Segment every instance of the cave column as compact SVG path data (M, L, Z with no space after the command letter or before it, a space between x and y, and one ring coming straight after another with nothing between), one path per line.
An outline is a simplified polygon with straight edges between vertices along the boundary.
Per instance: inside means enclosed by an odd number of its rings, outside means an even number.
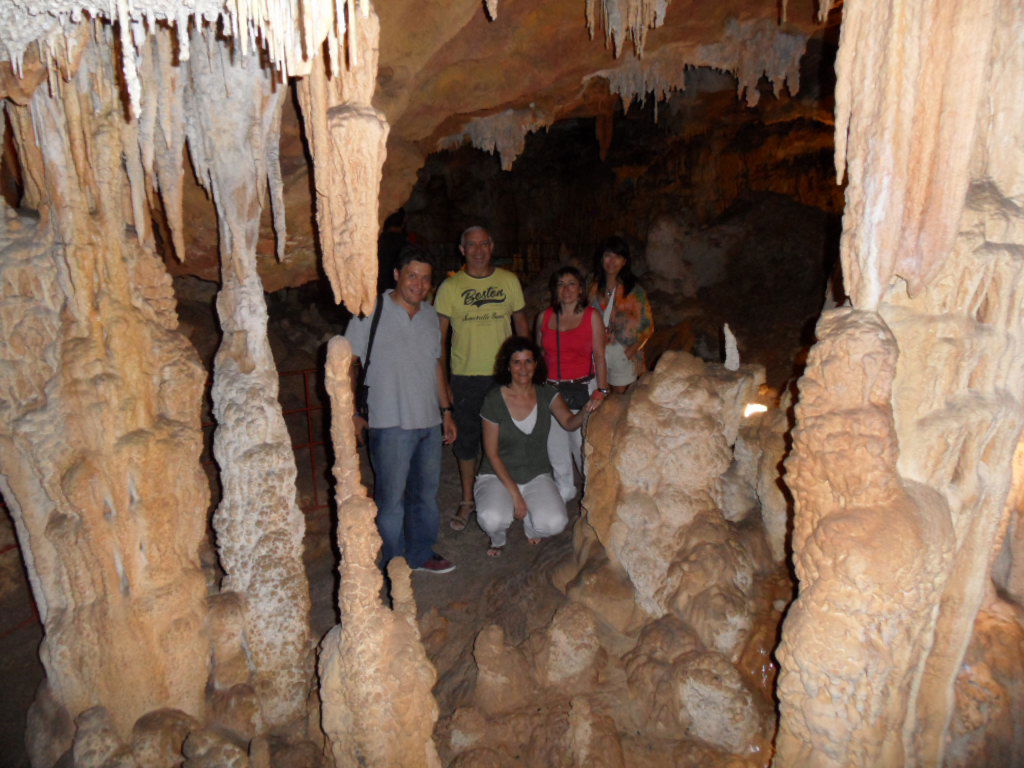
M1024 419L1024 269L1019 256L1024 240L1024 109L1024 9L1012 0L891 0L875 3L846 2L837 68L837 166L850 174L841 249L844 278L854 308L824 314L800 392L793 451L785 476L797 504L792 547L801 590L783 626L779 690L781 718L776 763L785 766L940 765L954 705L954 684L989 585L1011 481L1013 459Z
M223 285L215 302L224 338L214 360L213 402L215 419L214 450L224 494L213 519L219 556L225 573L221 591L243 595L247 653L264 723L273 727L302 719L312 677L312 640L309 622L310 598L303 562L304 518L297 504L296 469L291 443L278 399L278 375L267 337L267 310L256 262L256 246L270 178L279 178L276 167L280 111L288 89L261 67L258 54L243 55L210 34L193 34L186 92L186 130L191 156L199 177L212 193L217 211Z
M76 717L91 706L104 706L123 737L140 716L156 708L173 707L201 717L209 662L206 635L206 583L199 561L210 494L199 461L201 450L200 407L204 374L194 350L177 329L171 280L150 245L125 228L131 217L123 159L127 130L115 73L112 34L105 28L69 43L68 80L58 77L37 89L26 106L7 105L19 158L40 214L38 221L4 207L0 266L0 484L13 518L45 635L40 651L47 679L31 712L28 742L33 765L52 765L70 744Z

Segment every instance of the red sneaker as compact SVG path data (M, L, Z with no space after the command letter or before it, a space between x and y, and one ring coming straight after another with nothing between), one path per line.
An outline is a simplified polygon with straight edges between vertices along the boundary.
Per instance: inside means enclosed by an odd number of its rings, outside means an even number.
M456 569L456 565L441 556L435 555L420 566L413 569L414 571L441 574L449 573Z

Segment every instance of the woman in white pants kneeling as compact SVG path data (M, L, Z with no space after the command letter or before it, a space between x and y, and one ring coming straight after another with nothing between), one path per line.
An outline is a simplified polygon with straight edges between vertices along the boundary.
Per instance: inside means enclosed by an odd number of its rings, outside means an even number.
M552 477L547 448L548 436L552 416L569 432L582 426L585 416L598 408L601 401L592 399L577 413L573 414L555 388L546 384L546 370L538 348L532 340L524 337L509 337L498 352L494 375L500 385L489 392L481 409L484 456L474 490L478 523L490 538L489 556L499 556L506 542L507 531L514 519L523 519L525 533L529 541L534 544L563 530L568 521L565 504Z

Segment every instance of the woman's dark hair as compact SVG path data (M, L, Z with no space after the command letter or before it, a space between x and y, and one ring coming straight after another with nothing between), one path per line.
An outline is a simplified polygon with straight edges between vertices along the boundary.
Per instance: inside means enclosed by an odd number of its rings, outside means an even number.
M583 293L585 284L581 272L576 268L572 266L564 266L554 272L549 281L549 286L551 305L552 311L559 312L561 308L558 296L558 284L562 277L571 276L575 278L579 284L581 293L579 300L577 301L576 314L582 313L585 307L586 303Z
M603 266L603 255L608 251L624 258L625 262L618 276L619 281L623 284L625 295L631 292L637 281L631 270L631 259L629 245L624 238L617 236L611 236L602 241L596 251L594 259L594 275L596 279L599 293L604 293L606 289L606 277Z
M500 385L507 385L511 383L510 363L514 354L523 351L530 351L537 364L533 378L533 384L543 384L547 377L547 368L543 357L536 343L528 337L516 336L510 336L502 345L497 354L494 372L494 378Z

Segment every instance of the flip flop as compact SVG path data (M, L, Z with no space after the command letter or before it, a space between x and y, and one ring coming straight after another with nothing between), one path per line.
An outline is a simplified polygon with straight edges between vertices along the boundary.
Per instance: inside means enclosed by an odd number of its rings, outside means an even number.
M464 530L468 523L469 517L475 510L475 502L469 501L463 501L458 504L458 508L450 520L449 524L451 529L458 532ZM461 509L465 507L470 507L469 511L464 514L460 514Z

